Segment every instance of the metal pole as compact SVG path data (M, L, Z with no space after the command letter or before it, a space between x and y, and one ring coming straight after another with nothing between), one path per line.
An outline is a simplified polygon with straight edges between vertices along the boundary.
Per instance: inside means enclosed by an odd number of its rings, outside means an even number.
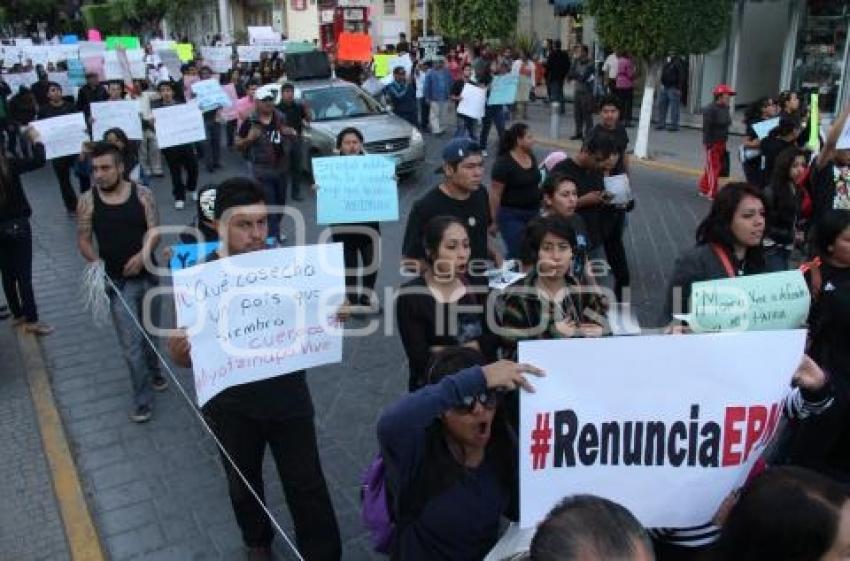
M560 122L560 103L556 101L551 102L550 125L550 138L554 140L559 138Z
M428 29L428 8L429 0L423 0L423 8L422 15L423 19L422 30L422 36L427 37L429 36Z

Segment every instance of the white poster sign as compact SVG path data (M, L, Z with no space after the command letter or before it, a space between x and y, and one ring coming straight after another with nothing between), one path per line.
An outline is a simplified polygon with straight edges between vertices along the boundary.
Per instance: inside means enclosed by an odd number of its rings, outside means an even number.
M33 71L17 73L2 73L2 79L9 85L11 92L10 97L18 93L20 87L29 87L38 80L37 72Z
M198 405L202 406L220 392L232 386L261 380L324 364L339 362L342 357L342 329L335 315L344 298L344 268L341 243L273 249L253 252L203 264L173 272L177 324L188 329Z
M190 102L153 109L152 112L158 145L163 148L206 140L206 134L202 114L196 103Z
M218 73L227 72L232 68L232 48L228 46L226 47L201 47L201 54L205 64L209 66L213 71Z
M123 51L116 50L108 51L104 51L103 55L104 63L104 73L107 80L125 80L128 69L133 79L142 79L146 78L146 66L144 62L144 51L141 49L131 49Z
M480 119L484 116L486 100L486 91L482 88L466 83L461 93L461 99L457 108L457 113L476 119Z
M285 52L285 45L279 44L271 44L269 45L241 45L237 46L237 55L240 62L259 62L262 53L265 52L271 53L278 52Z
M89 140L83 112L78 112L70 114L34 121L30 124L40 133L41 140L45 147L46 156L47 160L70 155L78 155L81 151L83 143Z
M141 140L143 136L141 125L140 106L137 100L95 102L91 103L92 133L94 139L101 140L106 130L116 127L122 129L130 140Z
M204 80L200 80L191 84L191 90L195 97L199 107L202 111L206 111L218 108L230 107L232 103L231 99L223 89L218 79L211 78Z
M547 375L533 380L537 392L520 394L520 525L533 528L562 497L579 493L603 496L628 508L645 527L683 528L701 525L711 520L724 498L741 485L776 431L792 376L802 359L806 330L689 335L667 335L519 342L519 361L541 367Z
M618 174L604 177L604 183L605 191L611 195L611 204L624 205L629 203L632 199L632 194L628 175L624 174Z

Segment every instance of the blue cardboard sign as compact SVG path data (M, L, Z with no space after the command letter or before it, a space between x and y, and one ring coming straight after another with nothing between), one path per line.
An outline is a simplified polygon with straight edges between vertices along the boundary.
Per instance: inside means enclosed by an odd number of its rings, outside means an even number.
M398 220L398 192L395 174L395 159L384 155L364 155L362 156L341 156L314 158L312 162L316 183L319 187L317 201L317 224L340 224Z
M512 74L499 75L494 77L490 87L489 97L487 103L489 105L509 105L516 102L519 80L519 76Z

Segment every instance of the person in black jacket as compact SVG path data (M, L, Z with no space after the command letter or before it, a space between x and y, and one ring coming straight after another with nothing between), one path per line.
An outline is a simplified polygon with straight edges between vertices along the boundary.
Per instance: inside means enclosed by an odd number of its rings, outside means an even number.
M662 130L666 127L669 131L674 132L679 130L679 113L682 91L687 74L684 63L679 56L668 57L662 69L661 76L661 90L659 94L658 109L658 121L656 125L656 130ZM670 114L670 124L666 126L668 109Z
M706 167L698 182L699 195L713 199L719 188L719 180L724 162L724 156L728 157L726 150L726 142L732 121L730 112L731 98L735 93L727 84L720 84L713 89L714 102L703 109L703 144L706 150Z
M766 272L762 248L762 243L766 226L766 207L764 197L758 188L745 183L729 183L719 191L708 215L697 228L696 237L697 245L680 256L675 263L665 305L664 324L670 323L673 313L684 313L688 311L692 284L701 281L755 274Z
M87 124L91 125L91 103L96 102L102 102L108 100L108 93L100 81L99 76L96 72L88 72L86 75L86 84L81 87L78 92L77 97L76 107L78 111L82 111L85 115Z
M560 113L564 115L565 111L564 96L563 92L564 82L570 70L571 62L568 53L561 49L561 40L555 40L553 49L546 60L545 64L549 101L560 103Z
M39 321L32 283L32 233L29 221L32 211L21 183L20 175L27 172L43 167L45 163L45 148L39 141L38 132L30 127L26 133L33 146L33 156L29 158L7 158L0 150L0 272L6 300L16 324L23 324L25 331L38 335L46 335L52 332L53 328Z
M776 159L772 180L765 190L765 197L769 212L768 229L764 240L766 268L770 271L781 271L789 269L790 255L795 243L803 241L797 226L800 219L803 197L803 191L799 185L806 169L806 153L793 145L783 150Z
M761 182L761 187L765 187L773 178L775 163L779 154L788 148L796 145L797 139L801 131L801 127L798 120L789 116L782 116L777 126L765 138L761 140L760 146L762 157Z

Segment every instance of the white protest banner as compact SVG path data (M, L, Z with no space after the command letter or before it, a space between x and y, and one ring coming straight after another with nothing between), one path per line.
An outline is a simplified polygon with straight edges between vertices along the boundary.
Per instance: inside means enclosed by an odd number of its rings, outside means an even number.
M768 119L759 122L752 125L752 127L758 138L759 139L763 139L767 137L771 131L779 125L780 117L775 117Z
M105 43L101 42L81 41L76 45L79 49L79 58L84 59L92 57L102 56L106 49Z
M632 194L629 181L628 175L623 174L604 176L604 183L605 191L612 196L611 204L624 205L630 202L632 198Z
M169 49L156 51L162 63L167 69L171 80L178 80L182 77L181 68L182 64L176 52Z
M793 329L803 326L809 314L811 295L801 270L786 271L712 280L693 283L691 290L690 315L675 315L676 319L687 321L693 332Z
M199 107L202 111L206 111L217 108L230 107L232 103L231 99L223 89L218 79L211 78L198 81L191 84L191 89L196 98Z
M165 50L175 50L176 41L170 40L159 40L153 39L148 42L152 48L154 52Z
M344 298L344 268L341 244L337 243L255 251L173 272L177 324L188 329L198 405L202 406L220 392L232 386L261 380L324 364L339 362L342 357L342 330L335 315Z
M286 48L284 44L271 44L267 45L241 45L237 46L237 54L239 62L259 62L262 53L267 52L265 53L285 52Z
M210 67L213 71L218 73L227 72L232 68L232 48L228 46L226 47L213 47L201 46L200 51L205 64Z
M317 199L317 224L327 224L360 223L375 221L391 221L398 220L398 190L395 175L395 162L393 158L383 155L366 155L362 156L338 156L313 158L312 162L315 181L319 187Z
M78 155L81 151L83 143L89 140L83 112L78 112L70 114L34 121L30 124L40 133L41 140L45 147L46 156L47 160L70 155Z
M144 79L146 76L146 67L144 61L144 51L140 49L133 49L129 50L116 50L104 51L103 55L104 65L104 73L107 80L111 80Z
M50 62L49 55L49 46L38 45L34 46L27 46L22 49L23 58L30 60L33 66L41 65L46 68L47 64Z
M153 109L154 126L159 147L164 148L206 140L206 134L202 114L196 104L190 102Z
M62 45L57 45L51 46L48 50L48 58L50 62L59 62L78 58L79 54L79 47L75 44L64 44Z
M482 88L468 83L465 84L461 93L461 99L457 109L457 113L475 119L480 119L484 116L486 99L486 91Z
M38 79L37 73L34 71L15 73L3 73L2 78L9 86L11 91L10 96L17 94L21 86L22 87L29 87L36 82Z
M520 525L532 528L564 496L580 493L597 495L619 503L631 511L645 527L682 528L702 525L711 520L724 498L741 485L776 431L792 377L803 356L806 330L549 340L519 342L519 361L542 368L547 376L532 379L537 392L520 394Z
M124 100L120 101L91 102L92 134L94 139L101 140L107 130L116 127L122 129L130 140L141 140L143 136L141 124L140 107L138 100Z
M274 28L270 26L247 26L247 30L249 37L249 43L253 45L270 44L279 44L281 41L281 34L274 30Z

